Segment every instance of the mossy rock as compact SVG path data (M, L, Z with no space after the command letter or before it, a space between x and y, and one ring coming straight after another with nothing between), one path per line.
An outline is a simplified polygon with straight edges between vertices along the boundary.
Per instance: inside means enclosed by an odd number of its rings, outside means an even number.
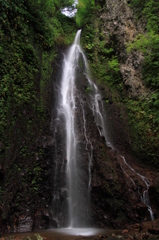
M43 236L42 238L39 234L34 234L36 235L25 237L27 238L22 238L22 240L43 240Z

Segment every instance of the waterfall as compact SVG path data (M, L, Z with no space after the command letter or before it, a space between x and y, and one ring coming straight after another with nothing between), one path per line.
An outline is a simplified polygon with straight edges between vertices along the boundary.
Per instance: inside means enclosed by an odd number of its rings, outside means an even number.
M58 165L61 165L61 169L58 171L63 173L62 178L66 180L65 188L64 185L64 181L54 188L53 210L55 219L58 223L58 226L64 226L73 228L90 226L91 219L90 208L90 197L91 175L91 168L93 153L93 147L87 135L86 124L86 120L84 107L84 103L76 85L76 78L79 67L79 62L81 57L85 67L87 70L86 58L80 46L80 40L81 30L79 30L75 37L74 42L64 57L62 79L59 94L58 114L57 119L60 119L58 126L59 132L64 127L65 130L62 134L65 156L61 154L61 158L63 158L62 163L56 162L55 170L54 174L56 183L57 180L57 173ZM60 197L64 191L66 196L67 195L65 204L63 204L62 208L64 212L59 214L59 207L57 202L60 202ZM81 122L80 124L82 129L79 129L78 122L79 115L77 109L80 109ZM86 153L83 157L83 147ZM62 169L62 166L65 166L65 173ZM54 132L58 133L57 127ZM66 215L65 220L62 215Z
M107 125L107 120L104 109L101 95L95 83L91 80L87 60L80 45L80 40L81 30L78 30L73 43L70 47L68 51L64 56L62 76L58 91L58 100L56 117L54 120L54 139L56 139L54 154L55 163L53 177L54 184L53 195L53 213L54 219L57 223L58 227L65 227L73 229L91 227L91 206L90 202L91 182L91 171L93 156L93 144L87 130L88 126L86 119L86 113L85 108L86 102L79 88L77 79L81 82L77 75L83 73L82 78L87 82L87 86L89 86L90 92L88 95L87 104L89 107L97 129L100 136L104 137L106 145L115 153L118 154L113 144L111 137L108 132ZM152 217L154 216L149 202L148 191L150 185L146 178L135 171L130 165L128 165L124 157L119 154L119 156L123 159L123 163L127 166L143 180L146 185L146 189L141 197L141 201L145 203ZM132 182L135 186L135 182L128 175L121 166L121 168L126 175Z
M55 149L54 158L57 160L54 168L54 185L53 210L54 220L58 223L58 227L69 227L73 228L82 227L87 227L91 226L90 194L91 188L91 169L93 157L93 145L87 133L87 127L85 107L85 101L78 87L77 79L78 71L80 71L79 63L82 63L83 67L82 71L83 77L91 90L91 92L88 97L89 99L89 107L92 113L92 118L94 118L100 135L104 137L107 145L113 148L109 141L105 125L106 120L104 110L102 103L102 99L97 87L90 77L87 60L83 51L80 45L80 40L81 30L78 30L73 43L64 57L61 84L59 87L59 92L57 114L56 118L54 120L55 129L54 133L55 143L60 137L62 144L59 146L56 142ZM65 196L66 200L61 199Z
M69 226L75 227L76 226L80 212L78 212L79 207L80 208L78 200L79 200L78 191L78 179L76 162L77 146L77 138L75 132L75 117L74 119L76 107L75 100L75 77L76 67L78 66L79 50L79 42L80 32L79 30L75 38L74 43L70 49L67 56L64 61L63 75L62 80L61 92L62 98L62 106L65 117L66 129L66 149L67 171L67 184L68 196L69 218ZM82 210L81 208L80 211Z
M154 220L154 215L152 209L150 205L150 201L148 192L150 185L150 181L144 176L135 171L127 162L124 156L120 156L123 160L124 164L133 172L141 178L144 183L146 187L146 191L145 189L142 194L140 193L139 192L141 199L141 201L147 206L148 210L150 213L151 220ZM122 166L121 167L123 171L130 179L133 183L136 186L135 182L132 180L133 179L129 177L123 169Z

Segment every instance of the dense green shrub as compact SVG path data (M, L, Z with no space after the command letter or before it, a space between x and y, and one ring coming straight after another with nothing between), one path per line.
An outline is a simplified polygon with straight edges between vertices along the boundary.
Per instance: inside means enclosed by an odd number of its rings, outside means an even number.
M95 9L95 0L79 0L78 3L77 8L78 10L76 16L76 22L79 27L82 27L89 22L90 22L90 18L91 18Z
M154 94L150 94L145 98L141 98L137 100L127 99L125 99L125 104L128 110L129 116L129 122L131 131L131 135L133 140L132 143L132 147L135 153L139 158L141 160L146 164L153 165L158 167L159 165L158 157L159 157L158 149L159 147L159 115L158 111L159 103L159 94L157 93L152 93Z
M156 34L152 31L144 35L141 35L141 34L137 36L133 43L129 44L128 49L128 51L131 51L131 49L136 49L142 51L145 57L145 60L143 66L143 75L146 86L147 86L155 90L159 90L159 46L159 34Z
M75 32L75 27L74 20L68 18L61 14L60 8L66 3L69 4L69 1L49 0L4 0L0 0L0 93L0 164L3 169L3 173L0 180L0 204L3 204L4 208L0 205L3 219L10 218L12 214L19 214L20 208L29 197L37 195L39 190L39 185L42 179L42 174L43 170L40 165L40 161L36 162L35 158L42 159L44 152L42 148L36 146L37 138L43 133L46 119L46 103L48 94L47 90L50 83L50 77L54 69L53 61L55 62L59 47L63 47L72 42ZM9 211L14 206L14 213Z

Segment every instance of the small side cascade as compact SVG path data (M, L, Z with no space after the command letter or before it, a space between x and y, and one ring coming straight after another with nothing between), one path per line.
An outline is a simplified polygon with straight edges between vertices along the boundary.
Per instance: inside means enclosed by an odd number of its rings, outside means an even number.
M130 170L140 177L145 184L146 188L142 194L140 192L141 200L146 206L147 206L148 210L150 213L151 220L154 220L154 215L152 209L150 205L150 201L148 192L150 185L150 183L148 179L144 176L135 171L127 162L125 158L125 157L120 155L120 156L123 160L124 164L127 165ZM136 186L135 182L125 173L127 172L124 172L131 180L135 186Z
M92 101L93 109L93 113L95 117L96 123L101 137L102 135L105 139L105 143L106 141L107 146L113 149L113 146L108 139L108 137L105 124L106 118L105 120L104 114L105 116L104 112L103 103L101 97L101 96L97 90L97 89L96 87L96 92L94 97L94 101Z
M149 188L149 185L148 185L146 190L143 192L143 196L141 196L141 201L147 206L149 213L150 211L151 220L154 220L154 214L150 205L150 201L148 192Z
M92 110L95 117L96 124L98 128L100 135L105 137L105 141L107 146L110 147L115 153L115 148L111 142L111 138L110 140L107 134L105 122L106 122L105 117L105 113L103 107L100 93L98 91L97 87L92 83L90 79L89 80L90 84L94 86L96 93L94 99L93 101L92 99ZM128 164L124 156L119 155L123 160L124 164L127 165L128 168L141 178L143 182L144 182L146 186L146 190L142 193L144 194L140 194L141 198L141 201L147 206L148 210L150 213L151 220L154 220L154 216L150 203L148 191L150 186L149 180L148 179L137 172ZM120 163L121 168L124 173L131 181L136 188L136 185L134 181L126 172L123 168L121 164ZM117 154L119 154L118 152Z
M85 115L84 104L82 100L82 98L80 98L80 103L82 111L83 123L84 123L83 125L84 135L86 142L86 149L88 152L88 157L89 161L88 168L89 175L88 190L88 196L90 196L91 180L91 170L93 155L93 146L91 142L88 138L87 136L86 123L86 119Z
M90 94L91 96L91 102L92 106L91 106L96 123L96 125L98 129L100 136L103 136L105 139L105 143L106 141L107 146L114 150L114 147L109 138L108 135L106 128L106 121L105 112L104 110L102 98L97 86L96 85L91 79L90 76L89 69L87 61L87 60L84 56L85 64L85 74L91 89L92 94Z

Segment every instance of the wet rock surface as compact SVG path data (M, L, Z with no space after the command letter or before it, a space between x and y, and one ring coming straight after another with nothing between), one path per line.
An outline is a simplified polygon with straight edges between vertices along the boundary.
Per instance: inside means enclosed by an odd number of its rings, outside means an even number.
M28 239L35 240L71 240L69 239L76 240L80 239L83 240L116 240L120 239L121 240L125 239L130 240L150 240L159 239L159 219L155 219L157 220L149 222L144 222L141 224L136 224L127 226L127 228L122 230L118 230L107 229L103 234L99 234L94 236L83 236L79 235L77 236L69 235L57 234L56 232L50 231L44 231L32 233L28 233L7 235L3 235L0 240L11 240L9 239L18 240L24 240Z
M19 219L18 227L17 231L18 229L18 232L28 232L33 230L33 220L31 216L24 216Z

